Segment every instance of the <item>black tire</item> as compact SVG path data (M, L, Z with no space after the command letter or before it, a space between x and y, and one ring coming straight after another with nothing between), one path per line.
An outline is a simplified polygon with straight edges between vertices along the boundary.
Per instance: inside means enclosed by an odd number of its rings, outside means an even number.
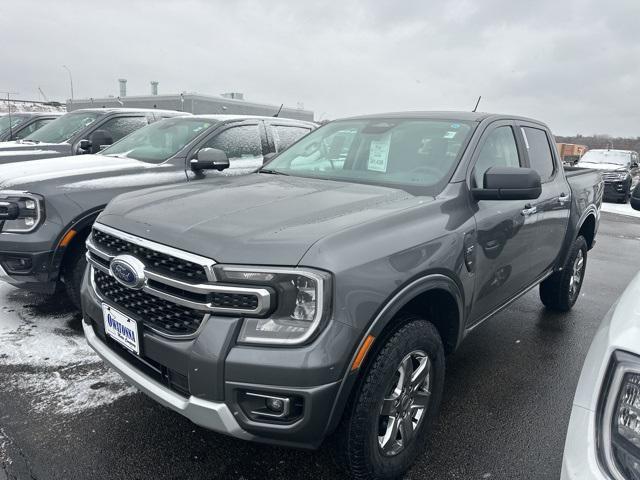
M65 288L68 297L77 309L81 311L81 304L80 291L84 273L87 265L84 246L84 242L80 242L75 244L67 254L67 258L63 267L63 276Z
M586 241L584 237L580 236L573 242L568 255L564 267L561 271L556 272L541 283L539 291L541 300L545 307L551 310L562 312L567 312L572 308L579 296L585 273L587 264L587 254L588 250ZM578 272L576 272L576 262L581 254L582 260L582 264ZM578 277L574 276L579 273Z
M380 344L370 360L369 367L362 373L363 377L345 411L345 415L336 436L339 460L352 478L384 480L399 478L411 467L415 459L423 450L441 401L445 370L444 350L440 336L432 323L412 315L398 319L401 326ZM402 417L400 410L418 415L418 410L414 410L406 403L399 407L395 417L383 416L382 408L385 397L394 395L393 386L402 383L399 366L408 356L417 368L413 371L417 379L422 364L419 359L424 359L423 352L430 363L429 384L430 396L423 389L427 386L416 383L416 390L426 405L415 426L409 414ZM404 430L401 425L408 425L403 418L413 426L408 445L399 446L400 450L392 455L385 454L379 440L382 428L386 433L394 431L389 422L397 422L401 426L393 439L393 445L400 444L399 436ZM414 388L412 381L407 387L408 392ZM418 354L416 364L410 354Z

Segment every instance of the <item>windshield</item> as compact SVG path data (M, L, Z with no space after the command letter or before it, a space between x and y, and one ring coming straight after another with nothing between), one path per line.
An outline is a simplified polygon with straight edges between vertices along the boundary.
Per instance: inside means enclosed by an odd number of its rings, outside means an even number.
M96 112L79 111L68 113L52 121L40 129L24 138L23 141L32 141L48 143L63 143L68 141L73 135L92 123L101 116L105 114L101 112Z
M0 133L3 133L9 130L10 127L13 128L17 127L25 121L27 117L25 116L12 114L11 116L7 115L0 117Z
M444 181L455 166L473 127L473 123L438 119L358 119L332 122L309 134L279 155L262 170L266 173L273 173L404 187L434 187Z
M142 128L129 135L100 153L107 155L131 158L151 163L161 163L172 157L186 145L216 122L215 120L206 120L183 117L178 117L163 120Z
M631 152L616 150L588 150L580 160L580 163L588 163L599 164L603 163L614 164L622 166L628 166L631 160Z

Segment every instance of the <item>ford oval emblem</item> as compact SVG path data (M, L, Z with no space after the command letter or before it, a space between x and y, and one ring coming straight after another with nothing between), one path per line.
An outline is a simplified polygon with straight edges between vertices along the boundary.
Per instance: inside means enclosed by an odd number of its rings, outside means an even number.
M141 289L145 283L145 265L138 259L130 255L118 255L111 261L110 268L111 275L121 284L129 288L136 289Z

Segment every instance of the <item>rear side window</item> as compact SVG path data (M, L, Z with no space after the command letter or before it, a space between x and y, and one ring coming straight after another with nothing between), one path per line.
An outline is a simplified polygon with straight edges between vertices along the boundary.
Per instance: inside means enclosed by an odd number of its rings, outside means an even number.
M554 165L553 158L547 136L545 131L540 129L528 127L522 127L522 131L528 153L530 165L540 175L542 182L548 181L553 176L554 170Z
M99 129L108 131L112 136L114 143L133 132L149 124L146 116L144 117L120 117L109 120L99 127Z
M275 139L276 151L279 152L287 148L294 143L300 138L310 132L310 129L306 128L290 126L273 125L272 129Z
M490 168L495 166L510 167L520 167L520 161L518 153L517 146L513 131L510 126L501 126L492 131L488 136L480 151L474 169L473 176L476 187L483 188L484 184L484 174Z

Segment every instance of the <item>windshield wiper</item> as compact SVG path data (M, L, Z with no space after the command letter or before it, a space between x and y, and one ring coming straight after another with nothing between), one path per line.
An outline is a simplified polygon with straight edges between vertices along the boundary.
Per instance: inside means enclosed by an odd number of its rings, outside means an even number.
M41 143L40 141L36 140L25 139L21 139L20 141L19 139L19 143L29 143L36 144Z
M262 169L258 171L260 172L258 173L262 173L276 175L290 176L290 175L279 171L268 169Z

